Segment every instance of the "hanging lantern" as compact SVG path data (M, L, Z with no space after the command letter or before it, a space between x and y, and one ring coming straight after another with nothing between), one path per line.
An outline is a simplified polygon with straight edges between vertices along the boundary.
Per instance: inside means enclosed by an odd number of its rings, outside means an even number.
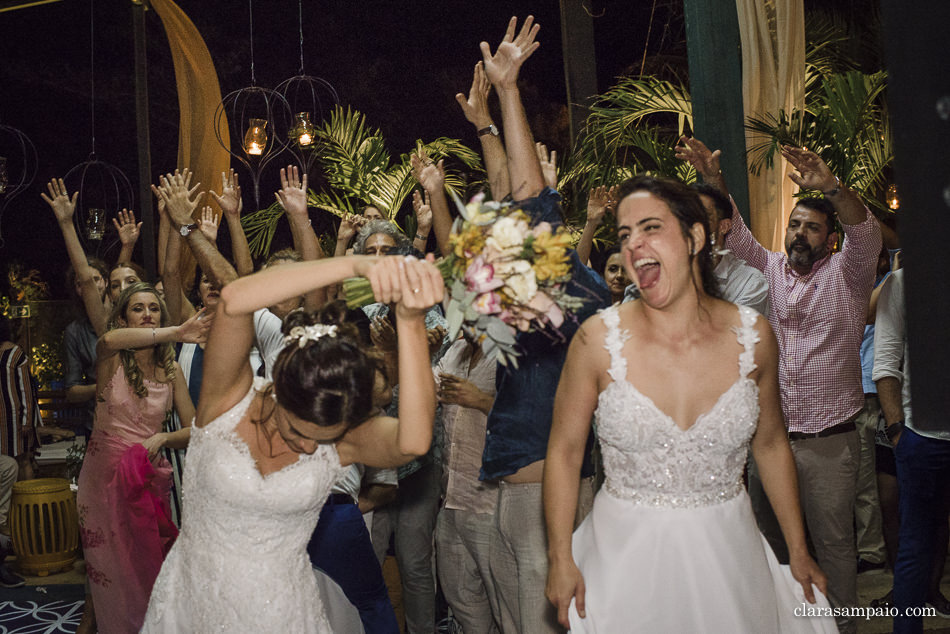
M244 148L247 154L257 156L262 155L267 146L268 140L266 129L268 121L265 119L251 118L249 127L244 137Z
M290 133L290 138L300 146L308 146L313 143L314 127L311 121L309 112L300 112L295 115L295 124Z
M886 192L886 201L888 206L891 210L895 210L899 209L900 205L900 201L896 184L891 184L888 188Z

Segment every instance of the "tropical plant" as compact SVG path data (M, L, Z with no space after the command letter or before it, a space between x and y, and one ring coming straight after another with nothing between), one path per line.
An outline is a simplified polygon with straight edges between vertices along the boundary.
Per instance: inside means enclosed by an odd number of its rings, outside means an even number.
M308 204L342 218L360 213L366 205L376 206L393 221L399 222L398 213L417 185L412 175L409 152L400 154L394 163L379 129L368 126L364 115L354 110L337 106L326 121L316 129L311 149L326 179L326 185L321 191L309 190ZM458 161L468 171L480 174L482 170L480 156L456 139L440 137L428 143L417 140L415 149L422 149L434 160L447 159L445 184L448 192L461 196L469 182L456 166ZM284 210L275 202L270 207L248 215L242 221L253 255L261 255L269 251L277 223ZM408 233L415 231L413 227L405 227Z
M747 128L769 137L750 148L750 170L756 173L764 166L770 166L783 145L807 146L821 156L831 169L846 184L856 190L869 205L886 211L884 196L887 186L886 172L894 159L885 94L887 80L884 71L868 75L857 71L824 75L816 87L808 93L805 108L788 113L781 111L776 115L748 118Z

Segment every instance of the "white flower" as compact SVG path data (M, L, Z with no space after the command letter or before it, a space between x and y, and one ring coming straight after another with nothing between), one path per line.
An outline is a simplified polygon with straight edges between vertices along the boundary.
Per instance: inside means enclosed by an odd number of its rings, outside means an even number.
M496 277L502 278L516 301L520 303L526 303L532 299L537 292L537 284L535 274L529 262L522 260L513 260L494 264Z
M520 247L524 242L526 236L529 232L529 225L523 220L514 218L509 216L501 218L492 225L492 235L485 242L493 242L501 252L510 247Z

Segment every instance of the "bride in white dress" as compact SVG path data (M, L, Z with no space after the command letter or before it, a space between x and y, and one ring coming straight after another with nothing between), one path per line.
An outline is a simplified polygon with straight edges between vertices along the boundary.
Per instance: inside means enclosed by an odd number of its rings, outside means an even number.
M808 554L799 504L796 474L780 408L777 372L777 343L768 323L752 310L719 300L709 256L708 222L697 196L677 181L640 176L621 185L617 221L625 268L641 290L642 299L610 308L585 322L572 342L557 393L553 426L545 465L544 492L550 559L547 594L558 610L559 621L573 632L837 632L833 619L798 616L817 606L827 609L825 576ZM755 524L741 478L750 442L762 479L790 548L790 567L780 567ZM596 420L607 478L589 515L572 536L580 465L593 414Z
M223 288L205 352L203 385L184 477L184 510L181 531L154 584L143 632L331 632L305 549L328 493L345 466L356 462L379 467L395 467L425 453L430 446L436 394L429 364L424 312L443 297L443 281L431 262L398 257L380 259L358 256L286 265L236 280ZM400 383L399 419L371 415L377 363L360 348L353 325L319 323L320 314L300 313L289 315L284 325L286 345L275 362L273 386L254 379L248 357L254 334L252 319L254 310L358 274L370 278L377 301L396 302Z

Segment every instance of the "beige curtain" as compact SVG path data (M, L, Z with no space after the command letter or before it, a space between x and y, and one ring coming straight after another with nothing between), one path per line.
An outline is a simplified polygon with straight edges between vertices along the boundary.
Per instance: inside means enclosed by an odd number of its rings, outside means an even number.
M214 133L214 116L221 99L220 85L211 56L201 35L191 20L172 0L151 0L151 6L162 21L171 50L175 71L180 113L178 168L189 167L194 175L191 183L201 183L201 190L220 189L220 174L227 171L230 165L229 147L222 147ZM184 260L181 267L183 282L188 287L193 280L194 261L189 249L184 249L183 254ZM214 199L207 195L202 203L216 206ZM224 141L229 145L229 138Z
M787 112L804 107L805 53L803 0L736 0L742 50L744 111L746 116L776 115L783 109ZM758 176L748 174L749 186L751 230L761 245L773 250L783 251L784 229L793 204L793 196L797 188L786 175L790 168L781 156L776 156L773 168L762 170ZM762 140L751 132L747 132L746 148Z

